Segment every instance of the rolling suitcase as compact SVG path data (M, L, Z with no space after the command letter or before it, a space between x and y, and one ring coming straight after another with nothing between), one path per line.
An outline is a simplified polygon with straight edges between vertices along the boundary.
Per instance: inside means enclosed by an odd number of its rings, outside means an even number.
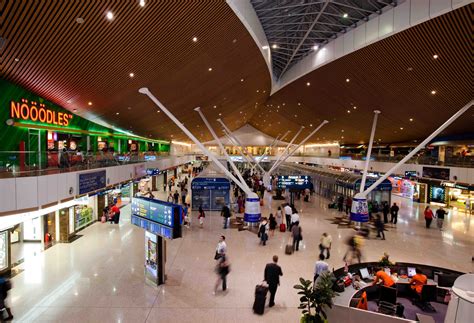
M281 223L280 226L280 232L286 232L286 225L283 223Z
M253 306L253 310L255 314L263 315L266 301L266 296L268 291L268 287L264 285L257 285L255 289L255 298Z
M285 254L291 255L293 252L293 246L291 244L287 244L285 248Z

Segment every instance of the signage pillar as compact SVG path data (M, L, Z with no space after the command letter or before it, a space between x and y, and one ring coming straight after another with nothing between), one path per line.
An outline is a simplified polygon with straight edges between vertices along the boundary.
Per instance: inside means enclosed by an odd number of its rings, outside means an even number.
M165 243L164 238L150 232L145 231L145 254L144 273L146 282L150 283L151 285L156 286L164 284L165 280Z

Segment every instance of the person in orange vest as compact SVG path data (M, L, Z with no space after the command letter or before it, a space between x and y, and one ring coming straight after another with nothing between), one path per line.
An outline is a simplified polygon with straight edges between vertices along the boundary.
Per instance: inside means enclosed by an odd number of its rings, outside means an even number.
M410 281L411 288L413 292L417 294L419 296L421 296L423 286L427 284L427 276L423 274L420 268L416 268L416 274L414 275Z
M395 283L388 273L386 273L383 269L379 268L377 268L376 271L376 273L374 281L371 285L375 285L380 282L382 284L387 287L394 287Z
M367 297L367 295L365 291L364 291L356 307L359 309L368 310Z

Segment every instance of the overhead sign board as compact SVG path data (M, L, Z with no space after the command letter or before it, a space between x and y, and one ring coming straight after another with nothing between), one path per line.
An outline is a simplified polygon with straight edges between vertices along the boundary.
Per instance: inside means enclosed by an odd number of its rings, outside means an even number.
M84 194L98 190L106 187L106 170L101 170L99 171L90 172L84 173L78 173L78 194Z
M287 175L283 176L278 176L277 185L277 187L282 189L287 188L298 188L302 189L311 187L311 178L310 176L302 175Z
M192 180L191 187L192 190L229 190L230 188L230 181L226 178L211 178L199 177Z

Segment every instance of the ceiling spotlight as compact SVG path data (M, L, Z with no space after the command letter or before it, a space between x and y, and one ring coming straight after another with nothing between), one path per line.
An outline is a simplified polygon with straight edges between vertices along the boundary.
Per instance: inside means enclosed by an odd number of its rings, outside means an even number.
M215 110L217 106L215 105L213 107Z
M311 127L313 127L313 124L308 125Z
M140 0L139 3L140 6L143 7L145 6L145 0Z
M210 68L209 66L208 71L212 71L213 70L211 66Z
M433 54L433 58L436 59L439 57L436 53L434 56Z
M349 15L347 14L349 13L345 13L341 16L344 18L348 18Z
M131 79L132 78L134 77L134 73L130 73L129 75Z
M412 122L413 122L413 118L410 118L409 121Z
M14 60L15 62L19 62L19 58L15 58Z
M222 113L219 113L219 116L222 116Z
M355 106L352 108L355 110L358 108Z
M112 20L114 19L114 16L112 12L110 11L109 10L106 14L106 18L111 21Z
M311 85L309 81L308 83L307 81L306 86L310 86Z
M315 51L317 51L319 48L319 46L317 45L315 45L311 48Z
M352 112L350 110L346 110L348 111L346 112L350 114Z
M77 19L76 17L76 21L79 25L80 24L84 23L84 19L80 17L78 17Z
M128 107L128 110L131 110L132 108L133 107Z
M346 78L346 82L350 82L350 79L348 78Z
M92 104L91 100L90 102L89 100L88 105L91 106Z
M193 42L197 42L198 38L197 40L197 37L193 37L192 40Z
M277 49L278 47L278 45L277 44L273 44L272 47L273 49Z
M242 82L244 82L244 79L242 78L239 80Z
M157 109L157 113L160 113L162 111L158 110Z
M404 130L404 128L402 127L400 127L400 130Z
M299 101L298 104L297 102L298 106L301 106L301 103Z
M431 93L432 95L436 95L434 94L438 93L434 90L432 90Z
M119 115L121 113L117 112L116 111L116 115Z

